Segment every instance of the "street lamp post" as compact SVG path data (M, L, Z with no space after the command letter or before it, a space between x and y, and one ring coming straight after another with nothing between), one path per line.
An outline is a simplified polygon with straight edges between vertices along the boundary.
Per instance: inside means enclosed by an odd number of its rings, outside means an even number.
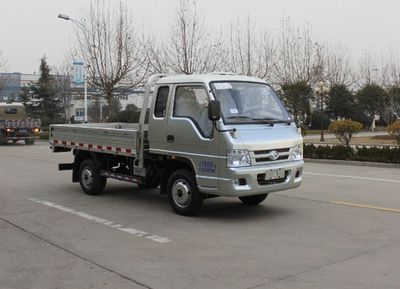
M320 124L321 132L320 141L323 142L325 141L324 134L324 127L323 123L324 119L323 120L324 108L323 106L324 98L328 96L329 92L329 88L327 87L323 81L322 81L318 83L318 86L315 92L319 96L320 104L320 113L321 111L320 120Z
M87 66L85 60L84 62L84 122L87 123L88 121L88 112L87 93ZM87 29L85 25L79 21L74 19L67 15L63 14L59 14L58 17L59 18L63 20L71 21L73 23L78 27L84 31L86 34L87 30Z

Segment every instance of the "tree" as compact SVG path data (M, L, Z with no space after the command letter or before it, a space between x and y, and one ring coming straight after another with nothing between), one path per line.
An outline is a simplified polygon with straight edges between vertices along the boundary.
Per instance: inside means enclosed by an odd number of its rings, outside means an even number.
M390 52L382 62L380 70L382 70L380 74L382 86L387 89L391 88L392 87L400 87L400 64L399 57L397 57L391 53Z
M336 119L341 118L345 118L349 119L353 116L355 103L354 97L351 91L344 85L335 85L331 87L330 96L327 101L327 112L332 118Z
M230 38L228 42L228 47L223 51L226 51L224 61L225 65L224 70L234 72L242 75L253 76L263 79L272 79L272 70L274 62L274 57L275 49L271 33L266 30L259 31L251 21L249 15L244 23L239 19L236 24L231 23Z
M3 58L2 56L2 52L0 50L0 93L8 83L9 81L9 77L5 74L2 73L5 72L6 66L6 62Z
M387 95L384 89L380 86L372 83L373 84L366 84L358 91L357 96L358 103L360 107L370 118L372 122L371 129L373 129L375 124L375 115L383 112L387 101Z
M111 104L111 106L107 104L103 109L104 115L108 115L107 120L108 121L110 121L111 117L121 111L121 107L122 108L120 100L117 98L113 98Z
M274 67L275 83L298 83L303 82L312 85L321 79L323 70L323 48L314 38L312 31L312 27L308 24L302 29L293 25L289 18L284 18L282 21L280 33L278 37L276 51L276 59Z
M118 5L112 6L103 0L92 0L89 13L87 16L87 21L82 20L84 26L77 30L77 36L81 57L86 61L88 73L89 82L103 91L108 105L112 106L113 93L116 87L126 86L129 87L134 87L141 83L146 76L147 68L145 64L145 57L142 53L142 43L137 36L133 24L133 20L131 14L123 1L119 1ZM111 109L108 113L112 113Z
M146 50L152 70L161 73L172 72L174 73L187 74L211 72L217 70L222 58L221 49L222 45L221 40L217 40L212 37L211 33L207 31L204 22L204 18L199 14L195 1L180 0L180 5L174 22L171 24L169 34L163 39L162 43L156 43L153 37L148 43Z
M369 54L365 53L360 60L358 70L357 77L359 86L363 87L363 86L381 83L381 80L379 76L379 67L377 62L376 59Z
M54 74L53 78L56 91L56 97L60 99L60 104L61 102L64 112L64 118L67 120L68 112L72 106L71 102L72 98L72 91L71 78L72 80L70 65L69 60L65 60L61 65L57 67L53 67Z
M331 86L343 86L348 87L354 84L354 74L351 68L349 57L347 51L339 44L331 46L327 45L327 50L325 56L325 64L324 79L329 82Z
M390 124L397 120L398 119L400 119L400 86L393 86L388 88L387 93L387 100L385 108L382 114L382 117L386 124Z
M310 85L303 81L304 82L297 82L293 84L285 84L281 86L283 93L283 98L286 104L293 114L296 119L298 120L300 125L304 127L307 121L311 114L310 103L313 97L313 91Z
M40 68L40 75L39 79L37 83L33 84L26 90L26 94L23 95L23 99L24 103L30 102L31 104L29 109L34 117L39 117L42 121L42 125L45 127L52 123L58 123L64 121L63 115L62 99L59 97L57 97L57 87L54 78L50 73L50 68L46 61L45 55L41 60Z
M394 137L398 146L400 147L400 120L397 121L393 123L394 124L389 125L387 129L389 134L393 137Z

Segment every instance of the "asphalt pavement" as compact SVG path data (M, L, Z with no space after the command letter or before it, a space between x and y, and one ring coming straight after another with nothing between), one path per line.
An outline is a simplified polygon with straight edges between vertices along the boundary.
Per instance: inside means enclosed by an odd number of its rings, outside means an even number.
M51 153L47 143L39 142L32 147L21 144L0 146L0 289L93 288L278 288L286 289L333 288L399 288L400 280L398 265L400 258L400 186L399 169L306 163L303 184L299 189L272 194L258 207L246 207L236 199L220 198L207 200L200 215L196 217L182 217L173 213L165 196L159 195L158 190L141 190L133 184L110 181L101 196L88 196L82 193L79 185L71 183L71 171L57 172L57 163L72 161L71 153Z

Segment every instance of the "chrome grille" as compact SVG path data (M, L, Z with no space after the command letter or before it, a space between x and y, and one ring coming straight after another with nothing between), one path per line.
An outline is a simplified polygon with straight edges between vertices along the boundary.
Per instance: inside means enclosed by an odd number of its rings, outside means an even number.
M274 162L288 160L290 156L290 148L279 148L281 149L277 149L259 150L253 151L251 156L254 164L258 164ZM279 156L278 158L274 160L270 158L271 152L272 152L274 151L278 152Z

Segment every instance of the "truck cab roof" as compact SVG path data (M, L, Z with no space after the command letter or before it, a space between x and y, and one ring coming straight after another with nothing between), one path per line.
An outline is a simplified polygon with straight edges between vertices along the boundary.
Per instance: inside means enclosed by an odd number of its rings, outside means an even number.
M24 106L22 103L10 102L0 102L0 119L18 120L22 120L26 118L26 111Z
M234 74L230 73L210 73L208 74L204 74L182 75L170 75L163 77L158 80L157 84L165 84L188 83L209 83L215 81L241 81L250 82L267 83L263 80L258 78L239 75Z

